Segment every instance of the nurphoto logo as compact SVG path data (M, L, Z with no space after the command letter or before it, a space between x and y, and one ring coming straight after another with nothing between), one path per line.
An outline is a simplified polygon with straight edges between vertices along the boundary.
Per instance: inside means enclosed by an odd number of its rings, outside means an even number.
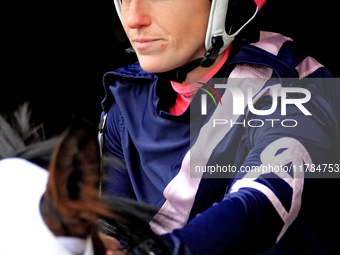
M247 99L244 95L241 89L235 86L226 84L215 84L215 88L223 88L227 89L231 92L233 101L232 107L233 115L244 115L245 113L244 105L246 99L249 111L255 115L259 115L263 116L273 114L277 108L278 104L278 97L282 98L281 99L281 115L286 116L286 108L288 104L295 105L305 115L310 115L312 114L302 105L308 102L311 98L311 93L307 89L295 87L282 87L280 96L278 94L277 87L272 87L272 105L270 109L264 110L259 110L254 108L253 101L253 96L252 87L247 87L248 93ZM207 115L207 99L207 94L212 98L216 106L217 105L216 101L212 94L207 90L203 88L199 88L207 93L202 95L201 96L201 115ZM303 98L287 98L287 93L301 93L306 96ZM215 89L208 85L203 84L212 90L214 94L218 97L220 103L222 104L221 98L220 98Z

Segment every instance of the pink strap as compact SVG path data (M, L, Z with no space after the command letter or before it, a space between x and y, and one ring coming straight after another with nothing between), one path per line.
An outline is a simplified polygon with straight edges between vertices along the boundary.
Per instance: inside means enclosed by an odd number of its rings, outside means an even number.
M259 11L262 7L266 2L266 0L254 0L254 1L258 7Z
M218 65L200 80L194 84L186 85L182 85L171 80L171 84L173 88L177 93L176 101L174 105L169 109L169 113L177 116L183 114L184 112L188 107L192 99L198 90L198 87L202 87L203 85L201 83L197 83L199 82L206 83L210 79L219 71L226 61L230 52L231 44L226 50L223 58Z

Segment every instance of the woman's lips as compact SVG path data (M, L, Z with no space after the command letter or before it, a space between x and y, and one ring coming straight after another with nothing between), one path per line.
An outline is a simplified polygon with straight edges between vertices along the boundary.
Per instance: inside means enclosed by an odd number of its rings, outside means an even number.
M134 39L133 42L134 42L134 46L135 46L137 50L144 50L148 49L158 42L159 41L161 40L157 39Z

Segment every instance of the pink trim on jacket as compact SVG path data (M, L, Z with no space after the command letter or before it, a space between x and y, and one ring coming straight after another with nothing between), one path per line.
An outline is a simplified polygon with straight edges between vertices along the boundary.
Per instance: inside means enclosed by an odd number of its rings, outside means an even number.
M278 53L284 42L288 41L292 41L292 39L291 38L282 36L281 34L269 32L265 32L261 31L260 36L260 41L257 42L252 44L253 45L266 51L272 53L272 54L277 56Z

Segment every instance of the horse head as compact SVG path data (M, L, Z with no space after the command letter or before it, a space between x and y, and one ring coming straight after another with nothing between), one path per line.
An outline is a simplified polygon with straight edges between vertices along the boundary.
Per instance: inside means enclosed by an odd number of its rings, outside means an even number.
M111 196L99 196L99 184L102 179L101 172L101 165L103 161L100 155L99 145L97 139L97 129L83 119L76 117L72 120L70 127L57 139L39 141L32 144L25 144L10 125L0 116L1 127L0 144L4 150L0 150L0 158L13 157L21 157L34 162L41 162L45 165L47 158L50 162L47 179L46 190L41 189L40 196L36 198L37 204L40 198L40 212L43 223L53 234L48 234L42 225L40 228L42 232L40 236L50 235L57 237L74 237L84 240L90 240L95 255L108 254L110 251L128 253L148 254L152 251L158 254L169 254L167 246L150 228L149 223L158 211L156 208L130 200ZM120 164L118 160L106 160L105 162L111 164ZM112 236L125 243L124 250L118 241L108 236ZM26 166L21 159L20 167ZM37 171L38 166L29 165ZM158 224L164 226L165 221ZM11 168L8 160L6 164ZM97 230L106 233L104 235ZM49 247L46 247L44 254ZM36 210L31 210L33 214ZM16 226L22 228L25 226Z

